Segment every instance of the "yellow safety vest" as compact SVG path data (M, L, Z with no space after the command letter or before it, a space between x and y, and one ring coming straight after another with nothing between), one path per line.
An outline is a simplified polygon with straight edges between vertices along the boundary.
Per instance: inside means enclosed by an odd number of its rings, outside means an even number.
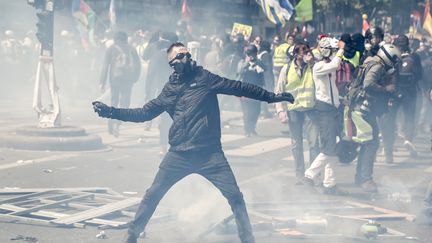
M342 57L343 60L347 61L352 64L354 68L357 68L359 66L360 60L360 52L357 51L354 57L353 57L349 59L343 56Z
M273 66L276 67L282 67L289 62L288 55L287 57L287 52L290 46L288 43L283 43L275 49L274 55L273 58Z
M373 129L371 125L365 120L364 120L360 111L351 111L347 105L344 109L344 127L343 125L344 138L362 144L371 141L373 138Z
M285 87L285 91L290 93L294 96L295 100L293 104L288 104L288 110L305 110L312 109L315 104L315 88L312 73L312 68L308 65L305 70L302 77L299 77L296 70L294 61L293 60L289 66L289 69L287 73L287 83Z

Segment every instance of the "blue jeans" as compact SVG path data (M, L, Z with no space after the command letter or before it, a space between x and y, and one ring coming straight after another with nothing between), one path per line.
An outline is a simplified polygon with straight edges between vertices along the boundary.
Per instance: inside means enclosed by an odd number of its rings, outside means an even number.
M150 219L160 201L167 192L172 186L183 178L193 173L199 174L211 182L215 187L219 189L230 205L236 221L239 236L242 243L251 243L255 242L253 236L252 229L242 194L239 189L233 173L227 161L221 148L204 149L199 151L173 152L171 151L167 153L162 162L151 187L147 191L137 211L134 219L129 226L128 233L136 237L142 232Z
M306 134L306 138L308 142L309 148L309 160L311 164L319 153L320 152L319 145L318 137L319 131L317 123L316 115L314 110L309 110L305 111L288 111L288 124L292 140L292 153L295 161L296 171L296 177L304 177L305 168L303 150L303 130L307 131Z

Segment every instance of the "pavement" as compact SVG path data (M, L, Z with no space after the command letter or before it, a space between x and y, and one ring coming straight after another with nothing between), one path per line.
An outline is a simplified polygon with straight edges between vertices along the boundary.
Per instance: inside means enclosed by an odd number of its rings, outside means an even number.
M358 210L350 202L369 206L359 211L375 207L417 216L425 207L423 200L426 188L432 178L431 133L418 134L415 143L419 153L418 157L411 158L399 139L396 144L395 162L392 166L385 165L383 155L380 151L375 165L374 176L380 191L375 194L365 193L353 184L356 164L340 165L335 168L338 185L350 194L343 196L325 196L320 185L313 188L302 185L295 185L294 164L290 149L291 139L280 132L288 128L275 119L260 119L257 129L259 136L249 138L243 137L241 113L237 111L224 111L221 118L223 147L242 191L256 229L256 242L351 242L366 241L359 233L360 226L367 221L334 217L349 210ZM63 111L62 124L83 127L88 133L99 135L108 149L100 151L88 152L23 151L0 147L0 188L44 188L107 187L127 196L132 193L141 198L152 181L161 160L159 153L157 121L148 132L142 124L122 123L119 139L107 134L106 121L97 117L84 102L67 106ZM200 234L230 215L230 208L219 192L207 181L196 175L191 175L174 186L162 200L160 204L162 208L169 208L176 214L175 218L161 222L150 222L146 230L146 237L138 242L239 242L237 236L227 230L220 232L213 232L200 239ZM9 240L19 235L36 238L40 242L62 242L66 243L89 242L121 242L125 230L105 229L107 239L96 239L101 230L91 226L81 229L31 225L0 220L0 242L19 242L24 240ZM432 236L431 226L418 221L390 218L379 222L397 233L379 237L378 242L431 242ZM36 116L29 106L15 107L13 101L2 101L0 105L0 133L13 130L18 127L36 123ZM324 228L304 226L299 228L303 236L284 235L267 229L262 231L263 222L275 224L279 218L313 219L324 218L328 221ZM266 221L259 217L261 212L274 218ZM157 209L155 216L161 214ZM307 150L304 157L308 160Z

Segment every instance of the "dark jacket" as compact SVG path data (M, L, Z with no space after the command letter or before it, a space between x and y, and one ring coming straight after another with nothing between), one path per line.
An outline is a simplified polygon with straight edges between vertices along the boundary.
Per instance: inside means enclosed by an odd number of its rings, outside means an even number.
M378 116L384 113L388 110L388 103L391 93L386 91L385 86L389 84L394 82L395 75L387 75L384 62L377 56L367 57L363 64L365 71L363 83L363 88L365 92L365 97L368 103L369 108L371 112Z
M266 68L264 64L258 59L257 59L252 62L246 62L244 59L239 62L238 69L238 79L244 82L245 82L256 85L260 87L263 87L265 83L264 74L264 72Z
M243 82L226 79L211 73L199 66L195 70L189 77L180 79L177 74L172 74L162 90L158 97L150 101L141 108L131 109L115 109L112 113L112 118L124 121L138 122L142 122L150 120L156 117L165 111L170 115L173 120L169 133L169 137L170 151L184 151L197 150L210 147L215 148L221 147L220 137L221 139L220 113L218 105L217 94L224 94L229 95L242 96L263 101L268 101L274 97L274 93L269 92L257 86Z
M124 82L132 84L138 80L140 75L141 67L141 63L138 55L135 49L131 46L127 44L115 44L107 49L101 73L100 84L105 84L108 78L109 78L110 83L115 82ZM124 58L123 63L119 64L119 59ZM118 58L121 56L123 58Z

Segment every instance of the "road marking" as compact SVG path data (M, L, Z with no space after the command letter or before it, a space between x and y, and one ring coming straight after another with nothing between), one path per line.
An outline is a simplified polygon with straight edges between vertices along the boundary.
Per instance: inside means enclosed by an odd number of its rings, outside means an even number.
M222 143L226 143L239 140L244 139L245 137L244 135L232 134L222 134L221 141Z
M239 185L243 185L249 183L259 180L261 180L266 179L270 177L273 178L276 176L284 175L289 176L293 176L294 169L292 168L284 168L286 169L281 169L263 174L250 178L246 179L239 182Z
M224 153L230 156L243 156L250 157L265 153L286 147L290 145L291 143L291 139L285 138L274 138L276 139L272 139L252 144L233 149L227 150Z
M17 162L13 163L6 164L0 165L0 170L8 169L18 167L37 164L47 162L64 159L80 156L79 152L75 154L67 154L53 155L36 159L24 160L18 160Z

